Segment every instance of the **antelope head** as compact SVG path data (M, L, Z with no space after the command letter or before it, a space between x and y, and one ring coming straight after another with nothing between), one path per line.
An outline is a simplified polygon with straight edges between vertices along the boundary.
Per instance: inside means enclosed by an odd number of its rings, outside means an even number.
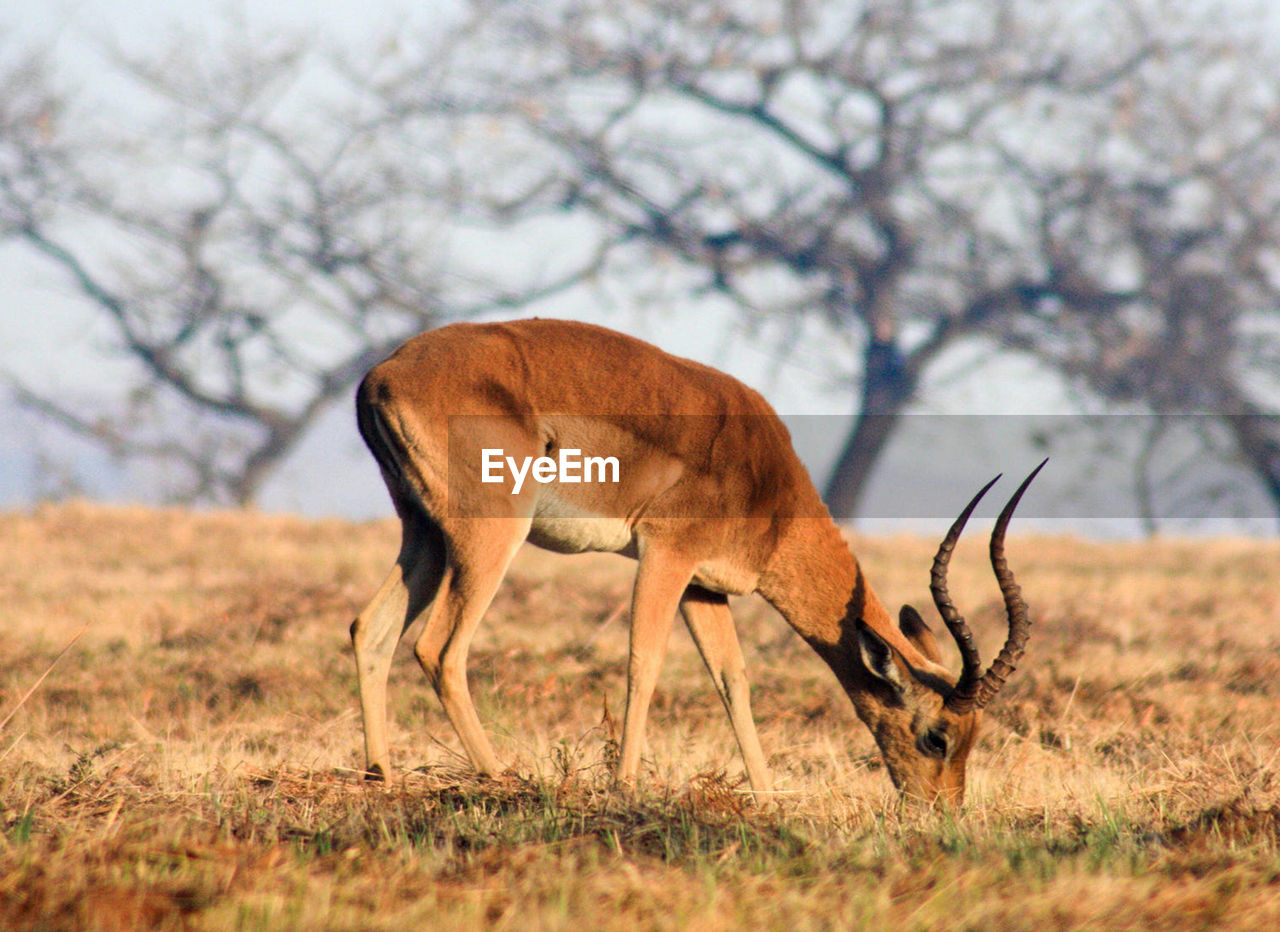
M1043 461L1022 483L998 517L990 539L990 558L1003 598L1009 628L1006 642L985 673L973 634L948 595L947 568L957 540L976 505L999 476L982 488L962 511L939 546L933 562L930 589L938 613L957 644L963 665L957 679L940 666L941 655L933 633L915 608L904 604L898 620L902 633L932 664L930 671L913 668L866 624L859 628L859 648L876 700L859 710L879 745L892 781L903 797L958 807L964 800L966 762L981 723L982 711L1003 686L1024 652L1030 626L1027 606L1004 554L1005 530L1023 493L1044 465Z

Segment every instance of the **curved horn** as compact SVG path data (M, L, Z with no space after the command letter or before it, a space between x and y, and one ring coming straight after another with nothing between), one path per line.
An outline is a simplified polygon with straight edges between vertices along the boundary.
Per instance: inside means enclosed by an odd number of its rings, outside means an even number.
M955 640L962 659L962 671L958 682L946 698L945 705L960 715L973 707L981 677L981 661L978 649L966 621L959 614L949 596L946 579L947 569L952 552L973 510L985 494L1001 476L997 475L978 491L953 524L940 544L932 566L930 587L935 605L943 621Z
M1004 537L1007 526L1023 494L1049 459L1045 458L1024 480L1002 511L994 527L990 542L990 559L1003 596L1009 623L1009 632L1006 642L978 685L975 700L975 708L983 708L1003 686L1024 652L1030 629L1028 609L1004 554Z

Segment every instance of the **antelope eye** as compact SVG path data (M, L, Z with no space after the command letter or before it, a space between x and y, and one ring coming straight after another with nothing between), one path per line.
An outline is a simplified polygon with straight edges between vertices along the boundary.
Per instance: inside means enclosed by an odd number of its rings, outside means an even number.
M939 759L945 759L948 748L947 735L938 729L930 729L921 734L918 739L917 744L920 751L927 756Z

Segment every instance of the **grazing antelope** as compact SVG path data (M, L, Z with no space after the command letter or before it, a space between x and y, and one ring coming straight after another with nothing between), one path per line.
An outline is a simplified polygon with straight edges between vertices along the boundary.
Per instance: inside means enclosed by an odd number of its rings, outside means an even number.
M400 553L387 579L351 626L365 733L367 773L375 779L389 773L385 691L394 648L410 622L426 616L414 650L476 770L493 775L502 768L471 702L465 673L469 643L516 551L524 540L557 552L614 551L639 560L632 598L627 699L616 778L627 783L637 778L648 709L676 611L681 611L730 718L753 791L768 791L771 781L750 710L747 674L726 596L757 592L769 601L831 668L882 751L890 776L902 795L959 805L964 795L965 765L985 706L1000 689L1023 651L1029 628L1027 609L1003 553L1004 530L1034 471L1006 505L990 538L991 558L1009 619L1008 641L985 674L971 632L947 595L946 568L955 543L985 487L964 510L936 552L931 587L936 606L959 647L964 664L958 680L943 667L935 637L915 609L905 606L896 625L868 584L792 447L787 430L762 396L726 374L600 326L536 319L492 324L454 324L413 338L367 374L357 393L358 428L378 463L403 526ZM572 467L594 460L601 467L588 482Z

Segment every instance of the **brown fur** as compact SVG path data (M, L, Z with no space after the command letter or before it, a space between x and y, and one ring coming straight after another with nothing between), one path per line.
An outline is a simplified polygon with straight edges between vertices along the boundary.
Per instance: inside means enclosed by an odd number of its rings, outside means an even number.
M356 397L360 429L382 470L403 526L402 550L389 578L352 626L364 715L368 769L376 775L388 772L385 693L391 653L402 631L421 614L427 619L414 649L475 767L493 773L500 767L466 692L466 648L517 547L526 539L554 551L614 550L640 560L633 597L628 698L617 777L628 782L637 776L648 706L676 608L682 611L733 723L754 791L767 791L770 779L750 714L745 668L724 594L759 591L828 663L878 743L895 784L904 795L957 802L963 798L964 768L981 714L954 715L942 707L954 679L939 665L938 645L917 615L900 629L873 592L795 454L784 426L761 395L725 374L602 327L554 320L529 320L495 324L455 324L412 339L367 375ZM617 457L621 465L619 484L526 483L517 496L511 484L480 483L481 451L489 447L520 458L575 447L585 455ZM931 756L920 749L921 736L930 731L947 735L946 754Z

